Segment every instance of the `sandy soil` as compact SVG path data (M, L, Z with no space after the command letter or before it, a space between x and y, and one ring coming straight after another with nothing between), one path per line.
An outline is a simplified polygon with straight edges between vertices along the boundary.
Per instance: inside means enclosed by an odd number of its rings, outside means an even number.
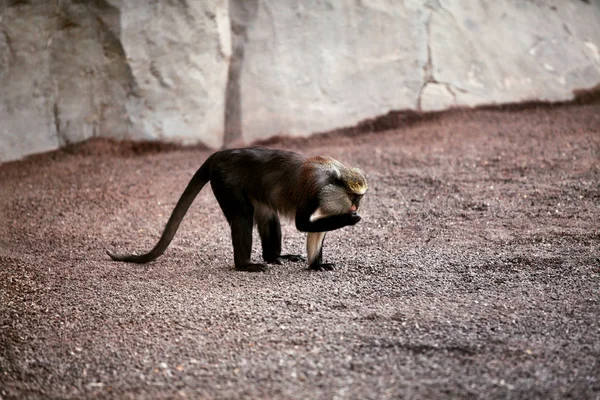
M310 272L304 264L289 263L255 274L234 271L228 227L209 188L198 196L167 253L147 266L110 262L104 250L143 251L154 244L184 186L210 152L199 149L158 150L152 146L122 145L100 141L0 166L0 395L1 399L48 398L375 398L600 398L600 105L589 105L450 113L410 123L401 128L352 136L331 135L308 141L283 140L273 145L312 154L329 154L348 164L360 166L368 173L371 188L365 200L361 223L327 235L324 260L339 264L333 272ZM289 224L284 226L284 252L304 252L304 235ZM255 241L254 259L260 261L260 248Z

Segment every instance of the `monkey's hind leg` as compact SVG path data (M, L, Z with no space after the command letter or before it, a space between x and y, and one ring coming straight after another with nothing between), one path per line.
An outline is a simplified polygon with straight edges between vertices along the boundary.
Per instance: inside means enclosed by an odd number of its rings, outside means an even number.
M323 244L326 232L309 232L307 235L307 250L309 266L309 269L321 271L322 270L333 270L336 264L326 263L322 263L322 254Z
M285 255L281 255L281 246L282 238L280 221L276 213L255 213L255 218L262 245L262 254L265 262L275 264L281 264L283 259L295 262L307 260L301 255L293 255L289 254Z
M234 263L237 270L252 272L261 272L266 270L266 265L251 262L252 236L254 208L250 201L241 193L228 185L215 173L211 179L211 185L215 196L231 228L231 233L234 256Z
M230 224L231 225L232 241L234 252L234 262L237 270L252 272L261 272L266 271L267 267L263 264L251 262L252 236L253 220L251 216L239 216L231 219Z

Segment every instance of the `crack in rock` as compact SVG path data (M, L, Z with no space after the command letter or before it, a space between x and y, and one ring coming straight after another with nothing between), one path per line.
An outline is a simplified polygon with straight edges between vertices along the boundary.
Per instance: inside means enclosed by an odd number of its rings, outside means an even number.
M0 62L0 75L9 70L11 66L13 60L15 56L15 49L14 51L12 40L8 34L4 29L0 29L0 45L3 41L4 46L7 51L1 51L0 54L1 57Z
M59 101L57 97L53 103L52 110L52 115L59 146L60 148L70 143L67 137L62 133L61 128L61 120L60 116Z
M426 85L430 83L436 83L435 79L433 75L433 67L431 45L431 23L433 15L433 11L431 11L428 17L426 22L427 42L427 61L423 67L424 76L423 83L419 92L416 109L417 108L418 111L422 111L422 98Z

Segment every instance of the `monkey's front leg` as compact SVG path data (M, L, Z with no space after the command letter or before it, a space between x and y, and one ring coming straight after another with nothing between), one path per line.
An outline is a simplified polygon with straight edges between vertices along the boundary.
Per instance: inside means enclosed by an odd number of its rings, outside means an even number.
M305 207L297 212L296 217L296 226L298 230L308 232L307 237L307 251L309 268L315 270L330 270L334 268L334 264L326 263L322 263L322 250L324 238L327 231L335 230L349 225L353 225L359 222L361 218L357 213L347 213L335 215L325 216L315 219L311 217L316 208Z
M332 270L335 266L335 264L329 263L322 263L322 254L323 244L326 232L309 232L307 235L307 251L309 266L310 269L315 270Z

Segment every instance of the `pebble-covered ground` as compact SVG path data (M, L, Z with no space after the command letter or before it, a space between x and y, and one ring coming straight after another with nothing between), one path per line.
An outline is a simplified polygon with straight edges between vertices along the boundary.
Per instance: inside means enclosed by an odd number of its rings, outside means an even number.
M196 199L168 251L156 261L142 266L111 262L104 250L143 251L153 246L185 185L210 152L203 150L153 147L98 141L0 166L0 399L57 398L274 398L278 399L492 398L545 399L549 398L598 399L600 391L600 104L450 113L413 121L397 129L353 135L334 134L309 140L283 140L272 145L313 155L326 154L367 171L370 185L358 225L327 234L324 259L338 264L336 271L310 272L302 262L273 265L265 274L234 271L229 229L208 186ZM304 253L304 235L284 223L284 252ZM260 261L260 244L255 236L254 260Z

